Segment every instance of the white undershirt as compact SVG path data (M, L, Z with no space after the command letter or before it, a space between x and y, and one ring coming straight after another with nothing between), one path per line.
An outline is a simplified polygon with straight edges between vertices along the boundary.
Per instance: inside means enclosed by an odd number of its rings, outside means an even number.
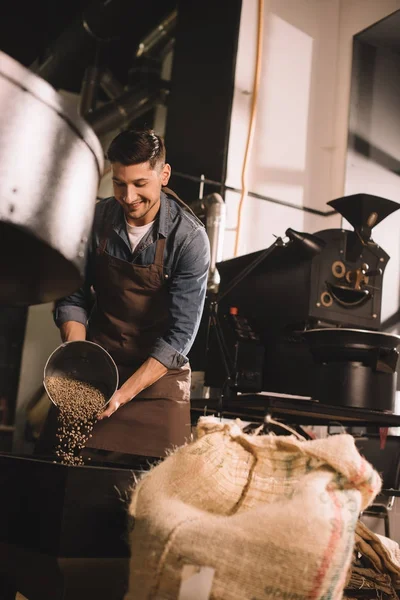
M148 231L152 228L154 221L142 226L133 226L126 222L127 231L132 251L133 252L140 241Z

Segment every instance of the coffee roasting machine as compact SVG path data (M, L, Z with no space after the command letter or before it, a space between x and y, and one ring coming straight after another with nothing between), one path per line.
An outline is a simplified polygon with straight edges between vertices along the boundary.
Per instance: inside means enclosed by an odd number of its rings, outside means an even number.
M221 281L218 294L211 305L205 377L206 385L222 389L222 394L269 392L309 397L330 405L394 412L399 337L378 331L380 327L383 275L390 256L372 240L372 228L400 207L399 203L366 194L357 194L328 202L353 226L353 231L345 229L327 229L311 235L288 229L285 238L278 238L272 246L264 250L217 263Z

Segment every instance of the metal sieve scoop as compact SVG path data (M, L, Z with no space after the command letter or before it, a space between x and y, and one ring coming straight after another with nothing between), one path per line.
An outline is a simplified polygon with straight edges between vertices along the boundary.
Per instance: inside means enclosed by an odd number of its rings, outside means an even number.
M46 379L49 377L65 377L89 384L98 389L106 397L105 406L109 401L118 387L119 379L117 367L114 361L108 352L98 344L88 341L73 341L61 344L49 357L44 368L44 386L51 401L56 404L46 385Z

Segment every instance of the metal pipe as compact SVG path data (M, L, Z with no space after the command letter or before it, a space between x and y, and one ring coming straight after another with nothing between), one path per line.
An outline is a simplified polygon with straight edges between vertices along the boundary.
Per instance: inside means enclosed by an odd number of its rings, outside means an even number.
M79 102L79 114L85 118L95 108L97 93L101 75L101 69L96 66L90 66L86 68L82 84Z
M137 118L152 109L154 106L162 101L162 92L160 89L151 91L146 88L135 88L126 91L123 95L105 104L98 109L88 114L86 119L98 136L99 136L121 127L127 127L134 118Z
M254 192L249 191L248 196L265 201L273 203L291 208L324 217L337 216L337 210L323 211L309 207L270 197ZM202 181L209 186L212 186L220 189L239 193L241 192L240 188L236 188L231 186L225 185L224 183L206 178L202 180L200 176L195 176L173 170L174 177L178 177L198 183Z
M150 53L152 49L162 41L168 41L167 37L176 26L178 11L175 9L155 28L140 42L136 52L136 59Z
M206 197L207 203L206 229L210 242L210 266L208 282L208 289L214 289L218 288L220 281L220 277L216 267L216 263L222 260L223 246L225 226L225 219L226 215L225 204L221 196L216 193Z
M175 44L175 40L176 41L174 37L171 37L162 47L158 52L157 55L158 60L163 61L169 53L173 52Z
M206 225L206 229L210 244L210 264L208 280L208 290L216 292L220 282L220 277L216 267L216 263L222 260L225 227L226 211L225 203L221 195L216 192L199 199L196 203L190 205L194 213L200 217L205 217Z
M31 64L31 70L44 79L57 89L63 85L67 73L71 72L72 68L81 65L83 57L89 56L96 44L108 42L113 39L121 38L121 32L125 32L126 11L131 7L131 0L95 0L86 7L83 14L70 25L55 41L51 46L49 55L42 63L35 67Z
M50 49L48 54L44 61L35 68L31 65L31 70L49 83L56 89L63 86L66 76L66 66L69 72L74 69L81 59L95 47L96 42L87 32L83 26L82 21L80 20L73 23L67 30L63 32Z
M108 68L102 71L100 79L100 86L110 99L115 99L123 95L124 91L123 85L114 77L112 73Z

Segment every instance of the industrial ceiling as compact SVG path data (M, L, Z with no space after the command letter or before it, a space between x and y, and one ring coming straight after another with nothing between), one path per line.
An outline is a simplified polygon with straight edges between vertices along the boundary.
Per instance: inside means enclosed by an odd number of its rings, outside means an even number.
M143 59L140 64L135 57L140 40L145 36L176 7L176 0L97 0L39 0L29 3L18 0L13 0L2 13L0 21L0 49L24 65L40 73L40 66L52 52L57 52L59 61L59 72L51 83L56 87L79 93L85 68L96 61L112 72L122 85L127 85L138 67L142 68ZM88 21L91 31L85 30L86 40L82 32L82 21ZM68 45L75 46L75 55L65 56Z

